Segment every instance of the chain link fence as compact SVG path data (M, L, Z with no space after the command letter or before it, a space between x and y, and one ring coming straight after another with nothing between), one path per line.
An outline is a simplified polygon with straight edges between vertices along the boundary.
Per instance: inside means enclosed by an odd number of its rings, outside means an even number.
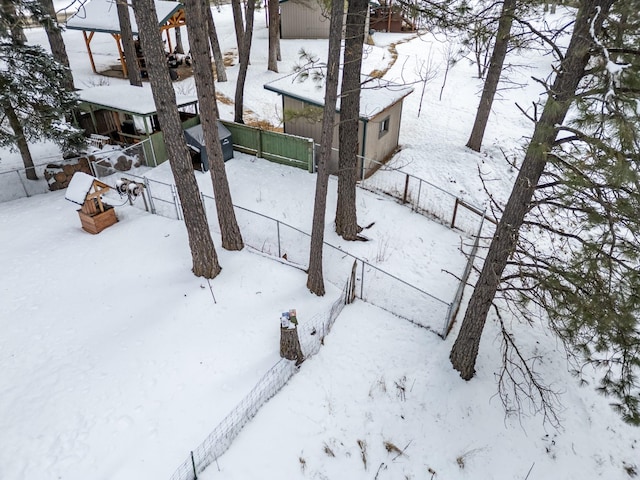
M27 179L27 168L18 168L0 172L0 203L6 202L22 198L49 192L49 185L44 176L44 172L48 164L62 161L62 156L53 156L38 160L40 161L34 166L33 170L38 178L37 180L31 180Z
M331 264L333 268L323 270L325 281L338 286L344 285L345 278L349 279L340 296L328 311L313 318L299 327L300 342L305 358L316 354L348 299L355 296L395 315L434 332L443 338L447 336L461 304L465 286L473 266L487 217L479 208L464 202L452 194L419 178L398 170L381 167L375 175L361 181L360 188L392 196L419 213L434 217L453 228L457 228L476 237L452 302L447 302L341 249L325 242L323 252L324 264ZM281 359L269 370L249 393L220 423L174 472L170 480L195 480L200 473L226 451L244 426L258 411L260 407L280 390L297 370L295 362ZM135 202L135 206L169 218L183 219L182 209L175 185L147 178L118 167L154 164L153 159L147 159L149 149L138 143L130 148L94 153L95 159L91 164L93 174L115 188L118 181L124 178L144 184L144 203ZM237 206L235 214L246 245L256 250L306 270L310 246L310 234L271 217ZM201 194L211 231L220 232L214 197ZM14 176L18 171L3 173Z
M442 336L448 326L442 323L451 321L447 314L450 308L450 303L414 286L407 282L337 247L325 242L323 252L323 263L332 265L332 269L323 269L324 280L340 287L351 270L355 261L357 265L357 277L356 296L372 304L391 312L396 315L428 329ZM275 256L304 270L307 270L310 247L310 235L279 220L243 208L235 207L236 217L246 245L268 255ZM203 195L207 218L212 230L219 233L214 197Z
M483 208L466 201L447 191L429 182L411 174L372 160L367 160L367 165L375 165L368 170L364 170L359 186L366 190L391 196L404 204L409 204L413 210L437 219L452 228L458 229L470 235L475 235L480 221L485 218L495 225L495 220L486 216ZM375 175L371 174L375 171Z

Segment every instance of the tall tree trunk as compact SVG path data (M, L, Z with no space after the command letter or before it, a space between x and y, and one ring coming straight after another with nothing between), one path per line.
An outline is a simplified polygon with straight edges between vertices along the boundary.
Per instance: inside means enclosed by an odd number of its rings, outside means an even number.
M206 9L207 21L207 29L216 69L216 77L218 82L227 82L226 70L224 65L224 61L219 42L212 12L210 7L207 3Z
M14 107L10 102L2 103L2 108L6 116L10 126L16 138L16 143L26 170L26 178L30 180L38 180L33 161L22 124ZM27 40L22 27L22 19L19 17L14 4L7 0L1 0L2 13L3 21L8 22L12 45L23 46Z
M278 73L277 59L278 61L278 44L279 22L279 0L268 0L268 36L269 42L268 49L268 70Z
M38 179L29 147L24 134L23 127L17 114L13 106L9 103L2 105L2 106L11 128L16 138L16 142L24 165L25 166L26 178L30 180L36 180Z
M190 156L185 140L177 106L176 99L165 56L161 35L158 26L154 0L133 0L134 11L138 26L141 45L146 57L149 77L160 125L163 131L168 157L183 208L185 224L187 230L193 263L193 273L197 276L202 276L213 279L221 270L208 225L199 189L196 181Z
M23 30L23 19L18 15L15 4L10 0L1 0L2 14L2 21L8 24L12 42L17 45L24 45L27 40Z
M142 86L142 81L140 67L138 61L132 30L128 5L127 0L117 0L116 4L119 22L121 39L125 55L127 74L131 85L136 86Z
M217 122L215 88L214 79L210 61L209 37L201 34L207 27L206 5L204 0L184 0L188 35L192 58L195 84L200 107L200 115L209 164L222 239L222 247L228 250L241 250L244 245L235 215L224 163Z
M310 248L310 253L307 286L311 292L322 297L325 293L323 274L323 250L326 208L326 200L329 174L328 165L332 150L339 72L341 40L344 11L344 1L332 1L330 25L324 105L320 143L320 151L318 163Z
M356 240L360 229L357 224L356 199L356 191L358 155L358 138L361 84L361 72L365 24L368 5L368 0L351 0L348 5L348 11L346 21L345 40L340 112L339 141L339 163L337 201L335 224L337 234L348 240Z
M549 96L540 119L536 126L511 194L495 233L467 309L457 338L450 353L451 363L463 379L470 380L473 376L481 336L491 304L494 298L507 262L516 245L518 233L547 160L547 156L558 134L558 126L562 124L575 97L576 90L590 58L590 48L595 44L590 31L599 32L603 22L614 0L584 0L577 14L570 43L550 91L553 95Z
M242 9L241 0L231 0L232 12L233 13L234 25L238 53L238 57L241 58L242 56L242 51L244 43L243 40L245 30L244 25Z
M67 71L65 75L65 88L69 91L75 91L74 82L65 45L62 34L62 30L57 21L57 17L52 0L40 0L40 3L50 18L44 22L44 28L47 34L48 39L52 54L55 60L66 67Z
M243 45L241 50L239 70L235 92L234 119L235 123L244 123L243 116L243 105L244 87L249 63L251 46L253 29L255 5L255 1L249 1L247 5L246 18L246 28L243 34Z
M176 42L176 45L174 49L174 53L184 54L184 50L181 32L181 27L178 27L174 29Z
M481 147L482 142L488 120L506 56L510 39L510 33L516 4L516 0L504 0L501 15L498 24L498 28L495 42L480 102L470 137L466 145L470 149L479 152Z

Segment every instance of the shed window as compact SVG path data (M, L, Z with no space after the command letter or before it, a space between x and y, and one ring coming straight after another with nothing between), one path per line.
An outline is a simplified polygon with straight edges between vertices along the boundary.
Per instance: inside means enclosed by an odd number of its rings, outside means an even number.
M383 136L389 131L390 123L390 117L387 117L380 123L379 138Z

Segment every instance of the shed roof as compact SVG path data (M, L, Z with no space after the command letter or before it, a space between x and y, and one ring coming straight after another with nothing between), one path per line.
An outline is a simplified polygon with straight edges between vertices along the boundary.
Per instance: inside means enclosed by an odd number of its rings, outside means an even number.
M361 78L360 117L363 121L371 119L389 107L399 102L413 91L412 87L391 82L378 78L362 75ZM272 81L264 85L264 89L286 96L300 100L319 107L324 107L324 81L320 84L309 78L305 81L300 81L296 73ZM340 112L340 98L335 111ZM339 80L339 91L341 83Z
M78 11L65 23L68 29L100 32L107 33L120 33L120 28L115 0L92 0L79 7ZM184 7L180 2L164 0L154 0L157 13L159 25L164 25L176 12ZM135 36L138 32L137 25L132 7L129 7L132 31Z
M88 103L111 110L114 110L139 116L149 116L156 113L156 108L151 89L145 86L139 87L126 84L120 85L110 85L87 88L77 92L79 96L80 101ZM194 104L198 102L197 95L187 95L176 93L176 99L178 107Z

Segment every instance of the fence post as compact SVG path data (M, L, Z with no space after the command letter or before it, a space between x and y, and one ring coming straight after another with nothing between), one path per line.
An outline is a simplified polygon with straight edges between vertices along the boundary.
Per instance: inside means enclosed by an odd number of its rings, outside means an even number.
M277 220L276 219L277 231L278 250L278 257L281 258L282 258L281 249L280 230L280 222Z
M143 177L143 179L145 186L145 190L148 196L150 208L151 208L151 213L155 215L156 211L151 190L149 181L147 177Z
M257 135L258 136L257 147L256 157L261 158L262 158L262 130L260 129L256 129Z
M455 223L459 201L458 196L457 198L456 196L455 201L454 209L452 217L451 226L450 228L453 229L455 225Z
M361 277L361 281L360 298L363 299L364 299L363 295L364 277L364 261L362 261Z
M181 221L180 207L179 207L177 195L175 187L172 183L170 186L172 195L173 196L174 204L176 211L177 219Z
M314 173L315 157L315 150L314 146L313 141L311 138L307 144L311 147L309 148L308 149L308 161L307 159L309 173Z
M402 204L404 204L407 202L407 198L409 182L409 175L407 174L405 174L405 183L403 196L402 200Z
M193 451L190 452L190 453L192 465L193 470L194 480L197 480L197 475L195 463L194 458Z
M421 188L422 186L423 180L421 179L419 179L419 185L417 197L416 201L413 205L413 207L414 211L418 211L420 207Z
M148 137L147 141L149 142L151 153L152 154L154 167L158 167L157 162L155 151L151 137Z
M31 197L30 196L27 189L25 184L20 175L20 171L18 170L16 170L16 175L17 173L20 182L27 197ZM26 170L25 171L26 173Z

